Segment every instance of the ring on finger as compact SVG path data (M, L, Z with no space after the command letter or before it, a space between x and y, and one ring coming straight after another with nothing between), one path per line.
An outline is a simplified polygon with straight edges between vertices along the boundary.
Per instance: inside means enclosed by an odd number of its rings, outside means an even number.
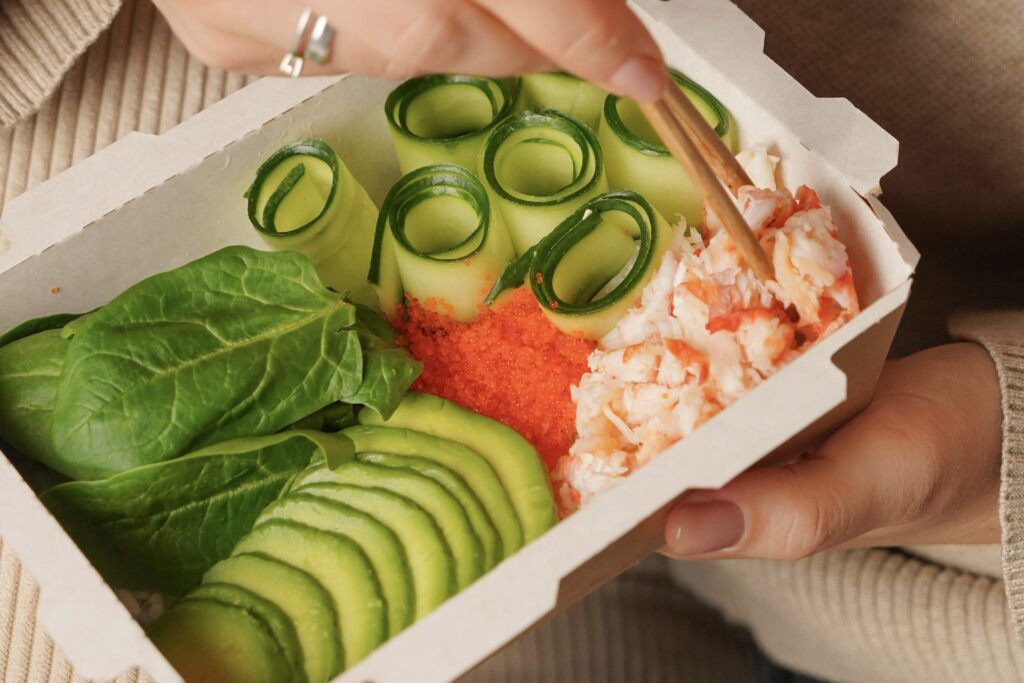
M324 65L329 61L332 44L335 32L324 15L318 15L310 30L310 25L313 14L312 8L307 7L300 16L296 26L294 37L291 49L282 60L279 66L279 70L286 75L294 78L300 76L306 60L310 60L317 64Z
M334 29L328 22L326 16L320 14L315 23L304 52L304 58L312 61L320 65L324 65L328 63L330 59L331 48L335 33Z
M279 66L279 70L286 75L294 78L300 75L304 64L303 51L303 45L306 39L306 35L312 14L312 9L307 7L301 14L297 24L291 50L285 56L282 60Z

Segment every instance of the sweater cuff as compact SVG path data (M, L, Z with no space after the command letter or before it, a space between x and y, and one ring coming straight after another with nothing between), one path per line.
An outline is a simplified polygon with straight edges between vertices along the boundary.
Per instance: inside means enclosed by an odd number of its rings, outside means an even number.
M36 111L55 90L72 64L112 21L120 6L120 0L0 0L0 127L7 126Z
M949 329L954 336L979 342L988 350L996 366L1000 384L1002 400L1002 453L1000 499L1001 540L1004 587L1015 631L1019 639L1024 640L1024 311L974 313L954 316Z

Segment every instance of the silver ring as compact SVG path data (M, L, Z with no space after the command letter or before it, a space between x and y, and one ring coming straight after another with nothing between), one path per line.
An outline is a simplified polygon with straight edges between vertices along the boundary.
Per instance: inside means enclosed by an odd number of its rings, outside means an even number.
M316 21L304 52L304 58L312 61L320 65L326 65L330 59L331 47L335 32L328 22L326 16L320 15Z
M279 66L279 70L286 75L294 78L300 75L305 61L301 55L304 53L303 47L306 37L307 30L312 16L312 9L307 7L303 12L300 17L297 24L291 50L285 56L282 60Z

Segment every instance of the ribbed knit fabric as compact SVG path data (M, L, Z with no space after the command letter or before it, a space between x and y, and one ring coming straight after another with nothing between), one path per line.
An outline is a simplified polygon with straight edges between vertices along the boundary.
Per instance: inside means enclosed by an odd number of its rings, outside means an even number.
M1024 648L1015 636L1000 580L971 574L927 562L900 552L877 550L831 551L797 562L735 560L694 563L673 562L672 572L679 582L725 613L726 617L750 628L758 644L777 661L793 669L830 680L871 683L1012 682L1024 680Z
M62 81L54 75L52 86L57 88L36 114L6 128L0 124L0 211L6 201L133 131L161 133L254 80L250 77L207 68L189 55L171 33L165 21L149 2L127 2L110 27L69 70ZM0 102L7 88L2 75L10 63L2 53L3 31L11 29L3 24L3 13L21 3L0 0ZM49 6L50 0L24 0L24 5Z
M36 623L36 612L39 595L38 587L33 579L23 571L16 557L0 539L0 681L7 683L84 683L85 679L75 673L73 666L54 644L51 638ZM114 683L149 683L152 679L137 669L132 669L115 679Z
M108 25L120 6L120 0L4 0L0 5L0 126L9 125L36 110L53 92L70 66Z
M1003 418L1003 455L1001 472L1000 505L1002 536L1002 565L1005 590L1011 609L1011 616L1018 635L1024 640L1024 311L962 314L955 316L951 324L951 332L956 336L977 341L987 348L996 364L1001 386Z

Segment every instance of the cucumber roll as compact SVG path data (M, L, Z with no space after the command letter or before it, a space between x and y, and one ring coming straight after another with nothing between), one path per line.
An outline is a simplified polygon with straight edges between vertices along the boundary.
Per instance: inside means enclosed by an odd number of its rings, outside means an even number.
M475 316L487 292L514 255L512 244L498 214L493 211L486 191L474 175L461 166L442 164L416 169L399 180L386 197L379 217L368 280L376 286L382 311L389 317L396 316L405 293L448 314L455 320L466 321Z
M520 82L518 78L496 79L463 75L442 74L413 78L403 83L390 93L385 103L385 111L401 172L405 174L424 166L449 163L471 169L475 168L480 150L490 130L513 109L518 96Z
M610 95L605 100L599 132L599 137L604 153L609 186L613 188L629 188L640 192L673 225L682 215L691 227L702 224L703 204L698 190L660 140L636 104L631 100ZM694 104L730 150L736 152L736 134L735 125L729 113L715 97L701 86L674 69L670 69L671 77Z
M603 167L601 150L596 136L591 129L570 115L554 110L521 112L500 122L489 135L482 154L480 178L485 182L495 206L501 214L510 234L517 254L522 254L546 235L565 218L588 200L608 189Z
M522 78L521 106L525 109L555 109L569 114L581 121L595 131L597 130L604 101L608 93L597 85L564 72L552 72L527 75Z
M270 156L259 168L254 181L246 193L249 219L264 241L273 249L298 251L310 259L324 284L340 292L348 293L365 286L377 216L376 206L331 147L322 139L306 139L285 146Z
M491 303L504 291L526 283L531 289L546 316L563 332L597 340L612 330L618 321L638 300L671 243L671 228L652 205L640 195L630 190L615 190L596 197L579 208L536 245L514 261L505 269L487 297L486 303Z

